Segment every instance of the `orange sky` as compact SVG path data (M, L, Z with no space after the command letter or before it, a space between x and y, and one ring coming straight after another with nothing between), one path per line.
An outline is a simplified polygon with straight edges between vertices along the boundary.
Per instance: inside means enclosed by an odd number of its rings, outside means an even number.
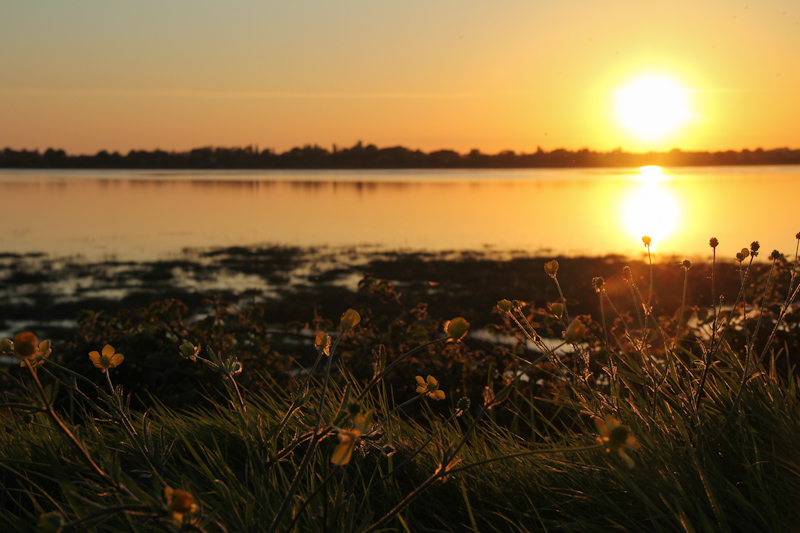
M0 12L0 147L35 149L62 148L71 153L141 149L183 150L203 146L242 146L252 144L281 151L304 144L349 146L360 140L382 146L399 144L427 151L448 148L464 152L474 148L487 152L566 148L661 150L677 147L687 150L800 147L800 4L797 0L644 2L640 0L490 1L246 1L229 3L192 0L117 2L75 0L68 2L2 2ZM672 135L646 141L624 130L614 112L614 92L643 74L661 74L686 89L692 118Z

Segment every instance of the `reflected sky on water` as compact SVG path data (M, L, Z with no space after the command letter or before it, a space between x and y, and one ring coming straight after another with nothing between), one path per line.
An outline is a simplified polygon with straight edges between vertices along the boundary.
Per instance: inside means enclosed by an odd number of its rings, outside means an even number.
M720 239L719 256L727 257L758 239L766 256L774 248L793 256L800 223L796 202L800 196L800 166L783 167L736 167L608 169L409 170L325 171L258 171L0 170L0 246L5 253L43 252L55 256L81 256L93 260L113 257L121 260L154 259L174 256L186 248L265 245L355 247L366 245L413 251L477 250L551 255L643 255L642 235L652 236L655 256L676 256L699 260L710 258L709 237Z

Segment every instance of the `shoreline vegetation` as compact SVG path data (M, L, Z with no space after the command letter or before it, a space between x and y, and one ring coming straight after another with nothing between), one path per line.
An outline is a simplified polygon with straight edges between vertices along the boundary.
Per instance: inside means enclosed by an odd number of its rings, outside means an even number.
M717 256L718 239L711 238L711 262L651 263L649 236L641 238L648 255L639 261L622 258L463 257L403 256L374 257L353 267L298 268L304 250L231 248L207 252L206 259L233 273L249 269L276 285L306 287L308 298L288 293L280 300L224 302L220 297L203 303L208 312L197 316L178 300L166 297L143 307L83 311L65 340L48 340L40 330L19 330L0 342L0 352L10 363L0 374L0 519L12 531L231 531L375 533L421 531L515 533L585 531L797 531L800 494L798 363L800 345L798 232L794 253L766 252L756 240L724 263ZM76 277L104 282L138 279L168 287L191 265L107 263ZM45 288L61 266L42 258L1 278L12 295L25 282ZM311 310L307 320L291 320L286 301ZM362 274L354 290L334 287L354 273ZM31 312L48 315L44 302L32 297ZM285 328L277 332L269 314L275 311ZM2 256L7 264L34 258Z
M671 167L694 166L781 165L800 165L800 149L787 148L715 151L684 151L676 148L663 152L630 153L618 148L608 152L600 152L587 149L569 150L560 148L549 151L538 148L536 152L526 153L508 150L493 154L485 154L476 149L465 153L445 149L429 152L398 146L380 148L372 144L363 145L360 141L352 147L340 148L334 145L331 150L315 145L300 146L281 153L270 149L261 150L256 146L230 148L220 147L205 147L182 152L131 150L126 155L102 150L93 155L70 155L61 149L49 148L43 152L36 150L17 150L6 148L0 152L0 168L109 169L425 169L452 168L594 168L637 167L652 165Z
M491 251L407 252L360 251L350 248L309 248L274 246L233 247L183 251L180 255L155 261L87 261L80 258L55 258L42 254L0 254L0 331L10 335L16 328L34 328L56 341L76 325L75 318L83 311L112 314L124 309L145 308L160 301L175 299L186 305L190 316L209 313L209 300L237 307L256 304L262 306L264 318L270 323L311 322L319 315L337 315L358 303L360 282L390 283L405 305L412 307L423 303L435 317L451 312L470 317L473 328L481 328L497 319L493 308L499 294L512 293L535 306L559 298L541 266L554 258L562 264L563 288L570 295L577 314L588 315L597 311L591 279L597 274L608 280L608 292L619 297L621 274L626 265L642 275L646 270L646 258L632 259L617 255L597 257L571 257L520 252L500 254ZM668 310L680 306L680 293L672 289L683 275L679 266L681 258L660 258L655 264L655 303ZM696 260L689 284L689 305L711 306L711 297L707 282L711 264ZM734 263L718 262L716 292L732 302L741 283ZM768 266L755 264L751 279L756 280Z

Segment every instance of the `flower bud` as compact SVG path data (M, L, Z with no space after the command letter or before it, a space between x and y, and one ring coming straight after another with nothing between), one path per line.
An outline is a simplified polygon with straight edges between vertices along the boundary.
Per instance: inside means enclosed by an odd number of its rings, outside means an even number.
M186 342L179 347L180 352L182 356L189 359L193 361L196 360L196 357L199 351L200 350L190 342Z
M559 303L555 303L550 306L550 309L553 315L557 318L561 318L563 314L564 307L563 304Z
M719 245L719 242L717 238L716 237L712 237L709 241L709 243L710 247L715 248Z
M348 309L341 317L340 328L343 332L349 332L362 320L358 312L352 309Z
M505 299L504 299L497 302L497 306L500 311L503 312L507 313L511 311L512 309L512 304L509 300Z
M647 236L643 236L642 239L642 241L645 247L649 247L651 243L652 240L651 237Z
M603 289L604 283L604 278L600 277L596 277L592 279L592 284L598 294Z
M457 317L444 323L444 329L448 337L448 342L459 342L467 333L469 328L469 324L463 317Z
M632 277L632 273L630 268L629 266L625 266L622 271L622 277L624 281L631 281Z
M469 398L467 397L462 397L457 403L457 410L460 411L467 411L470 407L471 403Z
M775 260L776 260L780 259L781 255L779 251L777 250L773 250L770 256L770 259Z
M25 359L31 357L36 354L38 346L38 338L32 332L20 332L14 337L13 347L14 355L19 359Z
M692 265L691 261L687 260L684 260L682 264L682 265L685 270L689 270L690 269Z
M545 272L552 277L555 277L559 268L559 263L555 260L551 260L545 264Z
M576 319L570 323L565 332L565 339L567 343L574 344L582 341L585 334L586 327L582 322Z

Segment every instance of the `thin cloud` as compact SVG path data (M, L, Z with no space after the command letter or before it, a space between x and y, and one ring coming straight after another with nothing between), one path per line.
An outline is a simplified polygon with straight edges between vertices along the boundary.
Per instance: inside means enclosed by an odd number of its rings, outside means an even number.
M184 89L114 89L92 88L33 88L27 87L17 88L0 88L0 92L35 95L78 95L145 96L183 97L196 98L241 98L264 99L426 99L467 98L481 95L475 93L414 93L392 92L302 92L280 91L219 91Z

